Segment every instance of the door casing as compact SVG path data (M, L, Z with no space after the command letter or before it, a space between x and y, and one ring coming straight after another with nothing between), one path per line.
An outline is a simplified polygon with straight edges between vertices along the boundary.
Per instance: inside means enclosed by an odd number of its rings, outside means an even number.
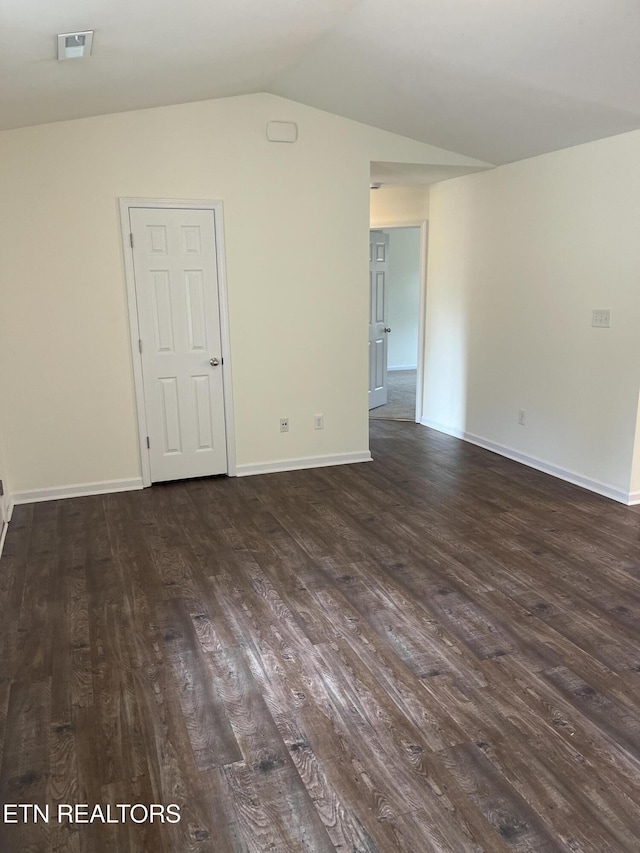
M223 210L222 201L206 200L129 198L120 198L119 202L121 229L129 319L129 324L138 428L139 450L143 487L151 486L151 470L146 438L148 434L143 382L142 361L139 349L139 325L132 251L130 241L129 209L134 208L185 209L211 210L214 214L214 228L217 252L217 266L223 370L223 380L228 476L237 476L234 426L229 321L225 257Z

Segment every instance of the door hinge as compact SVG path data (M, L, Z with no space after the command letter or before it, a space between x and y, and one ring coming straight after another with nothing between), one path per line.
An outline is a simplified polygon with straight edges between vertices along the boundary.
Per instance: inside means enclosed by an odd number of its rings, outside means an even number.
M133 235L130 231L130 245L133 250L134 244Z
M139 352L142 353L143 349L142 341L143 340L139 339Z
M3 482L4 481L0 480L0 496L1 498L4 494L4 491Z
M150 449L150 440L148 435L146 438L147 448Z

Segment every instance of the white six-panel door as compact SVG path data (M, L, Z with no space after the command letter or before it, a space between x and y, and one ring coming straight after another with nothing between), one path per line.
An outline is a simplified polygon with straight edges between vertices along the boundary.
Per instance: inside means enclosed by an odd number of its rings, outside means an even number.
M8 507L8 502L6 496L0 494L0 545L1 545L4 533L4 529L9 520Z
M227 473L227 464L218 281L213 210L150 208L129 208L133 259L151 478L153 482Z
M388 343L386 283L387 276L389 236L382 231L370 231L369 265L370 301L369 332L369 410L387 403L387 353Z

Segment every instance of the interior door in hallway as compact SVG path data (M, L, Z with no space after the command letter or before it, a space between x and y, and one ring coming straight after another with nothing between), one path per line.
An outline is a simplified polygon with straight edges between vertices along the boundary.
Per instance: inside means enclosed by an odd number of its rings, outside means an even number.
M387 404L387 336L391 330L387 326L387 310L386 287L388 260L389 236L381 231L370 231L369 266L370 298L369 333L369 410Z
M217 262L213 210L150 208L129 208L130 220L148 441L152 482L180 479L227 473L227 464Z
M2 543L6 525L8 524L9 518L9 510L7 497L4 493L4 488L0 497L0 547ZM0 482L2 482L1 478Z

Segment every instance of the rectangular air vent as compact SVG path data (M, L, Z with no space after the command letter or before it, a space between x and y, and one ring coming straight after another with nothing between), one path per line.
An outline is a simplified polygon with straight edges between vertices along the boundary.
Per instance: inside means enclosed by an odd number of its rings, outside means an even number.
M58 60L75 59L88 57L91 53L94 31L84 31L82 32L60 34L57 36L58 42Z

